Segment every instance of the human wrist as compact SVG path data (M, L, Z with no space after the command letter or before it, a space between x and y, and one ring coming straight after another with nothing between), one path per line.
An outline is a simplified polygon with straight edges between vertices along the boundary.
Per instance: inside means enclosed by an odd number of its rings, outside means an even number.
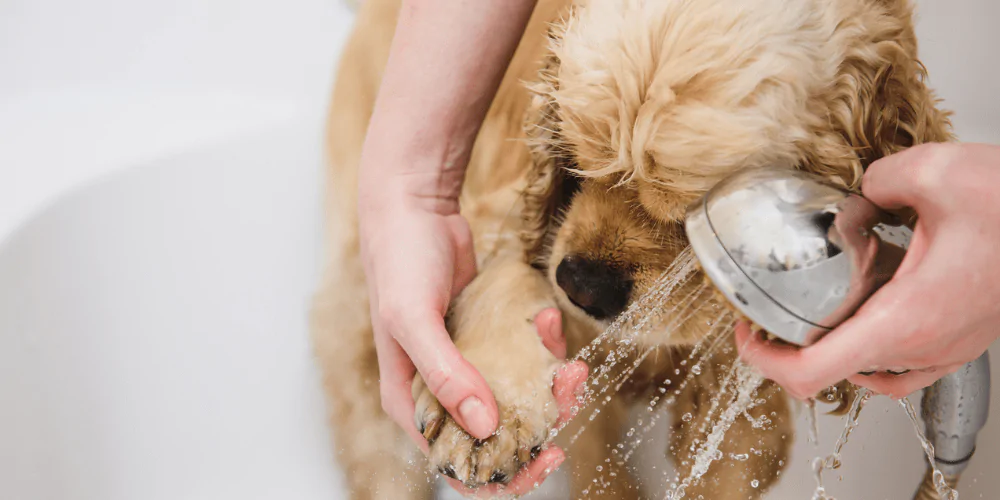
M442 215L451 215L459 213L459 202L456 190L439 188L433 178L433 174L421 175L402 175L395 172L378 178L370 177L359 182L358 201L359 214L363 221L372 217L386 217L397 218L401 215L409 215L419 213Z
M362 158L359 176L359 202L363 208L418 210L440 213L455 213L458 209L458 201L462 188L470 145L465 145L463 141L457 141L440 138L430 138L419 147L411 145L414 141L402 141L396 144L378 139L392 135L371 136Z

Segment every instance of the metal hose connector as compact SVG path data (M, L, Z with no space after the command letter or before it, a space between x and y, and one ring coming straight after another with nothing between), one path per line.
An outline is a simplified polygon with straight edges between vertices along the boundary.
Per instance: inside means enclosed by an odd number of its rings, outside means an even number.
M989 355L987 351L979 358L965 365L956 372L941 379L924 391L921 411L925 426L927 437L934 446L936 467L947 476L959 476L967 466L975 451L977 435L987 422L990 400L990 370Z
M924 391L921 412L925 424L926 436L934 448L934 466L942 473L946 484L957 491L959 478L970 462L975 452L977 436L986 423L989 414L990 396L990 368L989 353L986 352L977 359L965 365L956 372L941 379ZM929 466L913 500L943 500L934 484L934 469Z

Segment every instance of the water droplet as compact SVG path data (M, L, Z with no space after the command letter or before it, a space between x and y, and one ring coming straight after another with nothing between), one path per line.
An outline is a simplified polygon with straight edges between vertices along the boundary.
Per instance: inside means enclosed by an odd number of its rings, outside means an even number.
M685 413L681 418L683 422L689 422L693 419L693 415L690 413Z
M759 481L756 479L755 479L750 482L751 486L756 489L759 485Z

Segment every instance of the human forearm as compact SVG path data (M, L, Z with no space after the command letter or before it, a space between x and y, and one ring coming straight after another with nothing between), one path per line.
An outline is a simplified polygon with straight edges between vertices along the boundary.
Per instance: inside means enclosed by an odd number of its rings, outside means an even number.
M472 144L531 13L536 0L494 0L446 1L404 0L364 151L362 180L382 184L392 178L404 179L407 195L453 203L459 193Z

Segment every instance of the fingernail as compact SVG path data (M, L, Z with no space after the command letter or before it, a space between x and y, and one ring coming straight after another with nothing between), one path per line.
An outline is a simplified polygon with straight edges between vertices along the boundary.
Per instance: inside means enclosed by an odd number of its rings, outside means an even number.
M458 410L466 426L468 431L476 437L481 438L487 437L494 432L494 426L492 421L485 406L479 398L472 396L463 401L459 406Z

